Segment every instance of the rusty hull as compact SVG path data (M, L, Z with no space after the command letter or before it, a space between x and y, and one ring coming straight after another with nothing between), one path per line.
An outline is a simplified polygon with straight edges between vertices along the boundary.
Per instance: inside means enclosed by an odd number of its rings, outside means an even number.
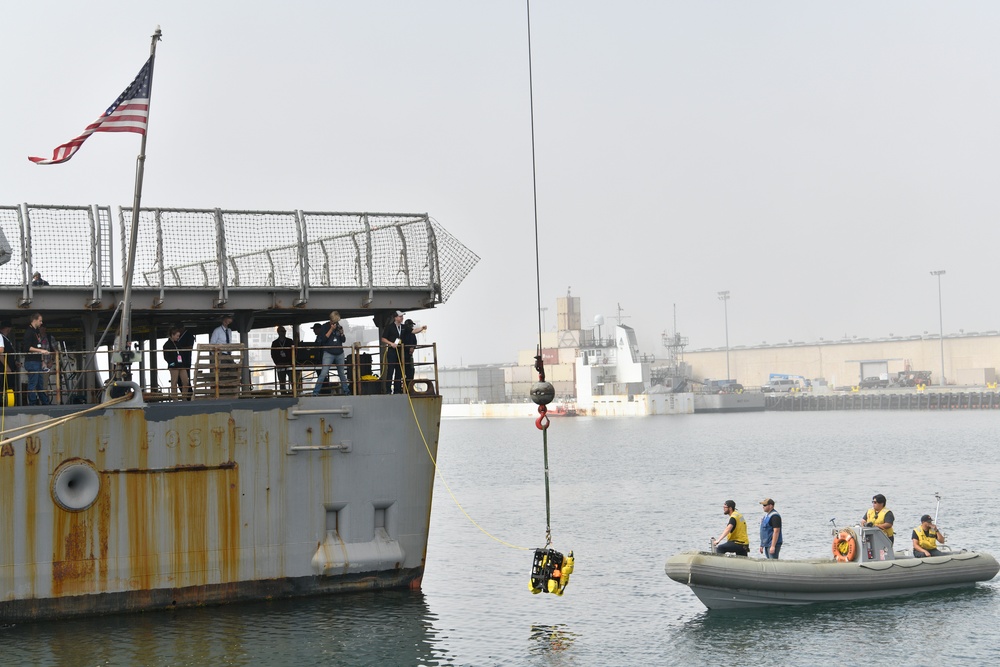
M364 396L215 400L115 407L80 418L19 441L0 453L0 621L8 621L394 587L420 587L430 516L441 402L440 396L413 398L413 411L406 396ZM69 461L95 469L100 488L92 505L70 512L55 502L54 472ZM337 575L318 573L310 563L322 543L330 536L345 543L345 553L352 554ZM377 529L404 557L388 565L365 559ZM44 413L7 410L4 424L9 428L72 412L68 405ZM335 411L349 407L348 414L293 414L297 411Z

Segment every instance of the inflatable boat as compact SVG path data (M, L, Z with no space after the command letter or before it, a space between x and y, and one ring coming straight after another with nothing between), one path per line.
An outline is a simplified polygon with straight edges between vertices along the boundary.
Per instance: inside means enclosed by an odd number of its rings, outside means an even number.
M698 598L710 609L752 608L779 605L801 605L825 602L864 600L907 595L923 592L971 586L977 582L991 580L1000 570L1000 565L992 555L980 552L942 549L943 555L915 559L908 551L894 551L888 538L877 528L857 526L839 531L840 536L847 535L839 551L836 537L834 550L840 559L780 560L755 559L708 552L687 552L670 557L665 565L666 574L675 581L689 586Z

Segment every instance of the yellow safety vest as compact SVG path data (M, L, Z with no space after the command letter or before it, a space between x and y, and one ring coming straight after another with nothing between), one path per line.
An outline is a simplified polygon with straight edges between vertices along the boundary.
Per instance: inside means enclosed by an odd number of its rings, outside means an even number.
M729 541L743 545L749 545L749 541L746 523L741 513L735 510L733 510L730 517L736 520L736 525L729 535Z
M873 507L867 510L866 521L875 524L885 523L885 515L890 511L884 507L880 512L876 513ZM882 529L887 537L891 537L895 534L891 526L887 529Z
M932 527L926 534L923 530L921 525L913 529L917 536L919 546L928 551L936 548L938 543L937 537L937 533Z

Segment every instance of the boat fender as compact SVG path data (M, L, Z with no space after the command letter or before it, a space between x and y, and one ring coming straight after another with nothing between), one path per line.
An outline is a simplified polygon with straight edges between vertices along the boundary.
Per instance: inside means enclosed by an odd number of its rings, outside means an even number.
M855 560L857 549L857 543L855 537L851 531L845 530L841 530L834 538L832 546L832 550L835 558L838 562L851 562Z
M75 512L86 510L93 505L99 495L101 484L99 475L89 462L79 459L74 459L63 463L54 473L51 487L51 491L54 502L64 510Z
M529 584L529 590L534 594L544 592L562 596L574 568L574 559L572 551L566 556L553 549L536 549Z

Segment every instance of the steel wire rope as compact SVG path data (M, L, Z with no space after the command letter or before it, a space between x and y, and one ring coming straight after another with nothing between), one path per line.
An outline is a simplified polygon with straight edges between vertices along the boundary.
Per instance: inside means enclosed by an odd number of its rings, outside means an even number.
M529 93L532 179L533 214L536 281L536 302L538 341L535 367L539 376L539 383L545 383L545 378L542 354L542 330L540 274L540 249L538 225L537 182L533 94L533 81L530 16L530 0L526 0L526 15ZM551 510L547 431L549 424L545 404L539 404L536 425L543 435L543 452L546 511L546 549L551 545Z

